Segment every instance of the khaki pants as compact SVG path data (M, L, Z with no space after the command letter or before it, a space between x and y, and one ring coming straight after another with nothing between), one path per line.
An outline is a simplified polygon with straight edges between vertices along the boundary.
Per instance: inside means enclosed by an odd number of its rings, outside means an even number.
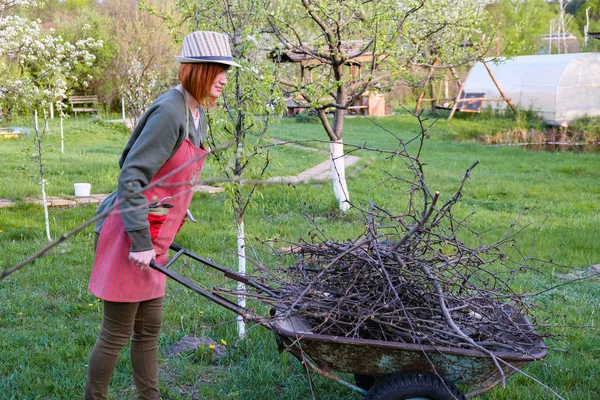
M163 297L137 303L121 303L104 301L104 315L100 334L90 355L85 395L86 400L108 399L108 386L119 356L124 346L131 340L131 347L130 351L134 382L139 394L139 399L150 400L159 400L158 381L158 336L162 321L162 315Z

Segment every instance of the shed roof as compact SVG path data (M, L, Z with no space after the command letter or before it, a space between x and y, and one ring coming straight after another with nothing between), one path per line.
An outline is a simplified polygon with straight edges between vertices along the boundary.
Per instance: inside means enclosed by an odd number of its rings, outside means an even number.
M542 40L546 40L565 39L569 40L578 39L575 35L570 32L566 32L564 33L545 34L539 36Z
M324 53L319 51L316 47L306 43L302 43L301 46L290 44L291 49L281 51L275 50L271 51L270 56L275 62L313 62L318 63ZM342 41L340 48L342 54L348 58L349 63L354 63L358 64L362 62L370 61L374 53L366 51L370 46L372 40L352 40L350 41Z

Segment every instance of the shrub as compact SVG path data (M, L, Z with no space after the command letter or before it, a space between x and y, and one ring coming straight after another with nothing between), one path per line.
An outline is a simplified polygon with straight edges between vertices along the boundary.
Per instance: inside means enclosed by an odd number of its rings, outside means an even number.
M304 110L295 115L295 121L301 123L320 123L319 117L317 115L314 111L310 110Z

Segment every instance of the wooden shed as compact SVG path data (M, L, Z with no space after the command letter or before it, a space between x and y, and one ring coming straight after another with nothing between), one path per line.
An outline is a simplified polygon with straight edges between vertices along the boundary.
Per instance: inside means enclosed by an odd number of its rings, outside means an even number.
M313 75L313 68L331 61L320 55L319 50L305 43L299 46L289 46L291 49L279 50L279 49L271 51L270 57L274 62L287 63L294 63L300 65L300 78L302 83L312 82L314 78ZM342 52L347 58L345 64L349 67L351 79L360 75L360 71L364 63L372 62L373 54L367 50L371 41L363 40L342 41L341 48ZM349 108L349 112L360 113L365 115L378 116L384 116L386 112L385 98L383 94L369 93L367 92L351 106ZM292 116L304 109L300 99L291 96L286 99L288 106L288 116Z

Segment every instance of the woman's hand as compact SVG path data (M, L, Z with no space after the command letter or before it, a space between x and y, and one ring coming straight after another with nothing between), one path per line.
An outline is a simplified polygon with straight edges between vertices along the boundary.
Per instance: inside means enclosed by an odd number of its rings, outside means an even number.
M156 256L155 250L154 249L150 250L137 252L129 252L129 260L141 268L142 271L148 268L150 263Z

